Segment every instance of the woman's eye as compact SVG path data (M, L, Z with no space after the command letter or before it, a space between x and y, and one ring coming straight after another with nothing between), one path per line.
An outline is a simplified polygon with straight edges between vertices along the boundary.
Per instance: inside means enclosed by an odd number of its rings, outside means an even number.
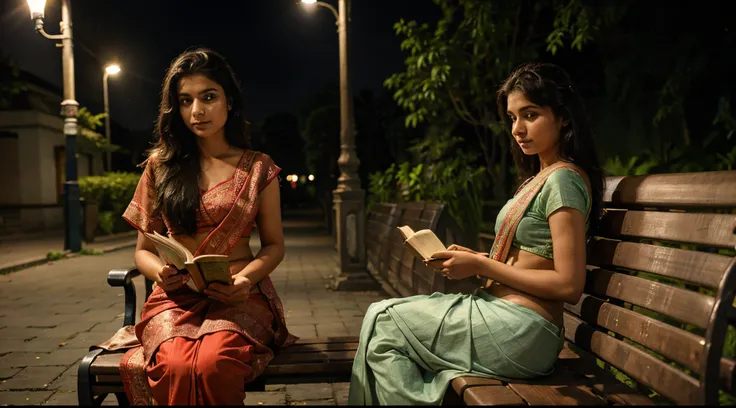
M525 118L528 119L532 119L532 118L536 117L536 114L532 112L528 112L530 113L525 114Z
M191 103L191 100L187 98L183 98L185 99L181 99L180 102L181 105L187 105Z
M210 101L216 99L216 95L212 94L208 94L204 96L206 101Z

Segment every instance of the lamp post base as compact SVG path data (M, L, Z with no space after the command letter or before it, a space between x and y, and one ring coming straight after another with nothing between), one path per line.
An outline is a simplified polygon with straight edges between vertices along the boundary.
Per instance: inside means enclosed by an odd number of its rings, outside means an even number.
M373 290L378 286L368 273L366 267L365 238L365 207L364 202L365 194L364 190L343 190L339 188L333 191L333 200L335 212L335 227L337 238L338 263L336 270L328 287L334 290Z

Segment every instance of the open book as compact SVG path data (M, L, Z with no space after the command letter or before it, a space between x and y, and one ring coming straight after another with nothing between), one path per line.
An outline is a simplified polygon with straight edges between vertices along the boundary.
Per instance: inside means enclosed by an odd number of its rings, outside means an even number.
M194 257L192 253L185 247L174 239L155 232L153 234L149 233L144 233L146 237L150 239L166 260L175 266L180 270L187 269L191 278L187 283L190 288L198 292L202 292L211 282L219 282L225 284L232 284L228 256L211 254Z
M431 257L434 253L446 251L448 250L438 237L429 229L425 229L414 232L411 227L404 225L406 226L397 227L405 238L404 245L412 251L418 259L427 261L436 259Z

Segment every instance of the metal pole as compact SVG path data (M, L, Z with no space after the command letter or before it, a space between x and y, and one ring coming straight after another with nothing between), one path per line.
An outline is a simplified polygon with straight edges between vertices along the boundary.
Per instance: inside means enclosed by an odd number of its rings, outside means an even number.
M77 180L77 162L76 147L78 103L75 99L73 42L70 0L62 0L62 19L61 23L62 43L63 79L64 99L61 104L61 113L64 117L64 132L66 139L66 170L65 193L65 215L66 225L64 249L79 252L81 248L81 211L79 187Z
M338 182L337 190L343 191L352 190L361 190L360 181L357 173L359 162L355 149L354 122L352 92L349 75L349 68L348 57L349 53L348 34L348 14L347 9L349 0L339 0L339 16L338 20L339 32L340 77L341 121L341 152L338 162L341 172Z
M365 288L370 285L371 280L365 269L365 207L364 203L365 193L361 188L358 170L360 163L356 153L352 93L349 72L349 40L350 0L339 0L338 20L340 69L341 129L340 133L341 151L338 161L341 173L336 188L333 192L333 201L336 212L336 223L338 254L339 262L337 275L332 285L336 289L355 289Z
M111 143L110 120L111 120L110 115L108 91L108 80L109 74L105 69L103 76L103 81L104 111L106 115L105 120L105 133L106 139L109 145ZM105 153L106 155L106 171L112 171L111 158L111 153L109 150Z

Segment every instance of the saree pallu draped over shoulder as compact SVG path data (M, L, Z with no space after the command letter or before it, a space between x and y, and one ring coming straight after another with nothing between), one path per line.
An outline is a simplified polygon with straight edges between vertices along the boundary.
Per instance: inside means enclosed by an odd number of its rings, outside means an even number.
M473 294L449 294L437 293L385 300L372 304L366 312L360 334L359 345L353 365L348 401L350 405L440 405L450 382L458 376L475 376L505 380L533 378L550 374L563 344L563 336L560 328L531 309L491 295L484 291L477 291ZM506 260L519 221L532 200L551 173L560 168L570 168L580 173L571 163L558 162L524 183L515 195L517 201L504 217L502 230L496 236L489 257L501 262Z
M270 345L288 346L298 339L289 333L286 327L282 304L270 278L265 276L257 285L261 294L253 294L240 306L231 306L215 301L184 286L168 293L157 286L143 307L140 322L134 326L126 326L106 342L94 347L109 350L128 349L120 363L120 372L129 401L134 405L148 405L152 403L152 396L146 371L163 343L178 338L200 340L205 336L217 333L235 333L244 338L241 355L248 356L249 369L244 380L248 383L260 375L273 357ZM222 220L211 230L193 256L212 254L229 255L240 238L252 229L258 209L258 195L277 175L280 170L267 155L246 149L224 194L218 194L216 198L232 202L232 206ZM150 158L133 199L123 217L139 230L149 232L168 226L166 217L153 215L153 194L155 183L154 161ZM193 403L202 403L194 397Z

